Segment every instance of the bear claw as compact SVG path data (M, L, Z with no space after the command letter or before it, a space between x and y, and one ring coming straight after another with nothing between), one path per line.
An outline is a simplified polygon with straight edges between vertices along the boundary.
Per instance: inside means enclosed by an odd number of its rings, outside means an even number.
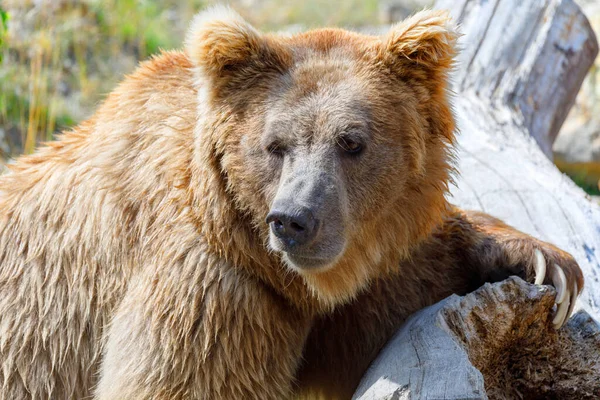
M568 318L567 314L570 307L570 298L564 301L558 305L558 309L555 316L553 320L553 324L556 329L557 329L561 328L564 323Z
M571 294L570 304L565 321L568 320L569 316L571 316L579 293L579 288L577 282L574 282L574 289L572 293Z
M551 269L550 276L553 284L557 290L556 303L558 307L552 323L556 329L561 328L568 319L572 312L575 304L578 293L578 286L575 281L573 291L569 290L566 276L562 268L558 265L554 263L554 268ZM534 269L536 274L534 283L537 285L542 285L546 277L547 267L545 258L543 254L540 250L536 249L535 254Z
M536 274L536 276L534 284L539 285L543 284L545 278L546 272L546 262L544 256L540 250L536 249L535 254L536 258L534 263L534 267Z
M567 280L563 270L559 265L555 264L554 263L554 267L551 273L551 276L553 283L557 290L556 303L558 304L562 304L568 296L567 284Z

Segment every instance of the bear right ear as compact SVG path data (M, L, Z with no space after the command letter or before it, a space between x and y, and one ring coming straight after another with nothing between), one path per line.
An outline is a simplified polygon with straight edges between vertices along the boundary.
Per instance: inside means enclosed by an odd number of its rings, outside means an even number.
M239 15L228 7L220 5L212 7L200 13L194 18L186 39L185 49L192 62L199 72L201 79L207 79L218 92L228 89L242 89L274 72L281 73L286 70L291 60L291 51L271 37L260 33Z
M426 72L423 76L429 79L435 77L445 77L448 72L453 65L456 52L456 44L459 34L447 11L437 10L424 10L393 26L388 33L382 39L379 56L386 64L402 74L413 72Z

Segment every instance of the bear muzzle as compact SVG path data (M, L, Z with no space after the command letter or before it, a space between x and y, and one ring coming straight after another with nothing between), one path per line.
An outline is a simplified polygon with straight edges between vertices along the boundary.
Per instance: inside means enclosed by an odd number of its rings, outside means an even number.
M287 251L293 250L294 248L309 245L317 237L321 223L309 208L303 207L296 207L285 209L272 209L265 220L270 226L271 231L285 246Z

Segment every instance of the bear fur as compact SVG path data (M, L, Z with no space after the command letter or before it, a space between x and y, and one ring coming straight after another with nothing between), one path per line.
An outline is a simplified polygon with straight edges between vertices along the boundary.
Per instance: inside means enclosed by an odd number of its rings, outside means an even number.
M295 396L349 398L371 360L408 315L453 293L466 293L484 283L517 273L531 281L536 277L536 254L542 254L549 267L544 283L555 283L559 275L572 303L584 284L581 271L571 256L482 214L462 211L447 203L445 196L450 180L454 126L446 80L453 63L457 34L444 11L424 11L395 26L382 38L333 29L316 30L288 37L260 33L232 11L220 6L199 14L193 22L183 52L166 52L144 63L109 96L93 117L31 155L20 157L0 182L0 399L61 399L94 397L98 399L280 399ZM316 269L303 267L279 249L266 218L285 181L282 170L324 154L296 177L326 176L337 203L328 202L323 232L329 263ZM349 155L335 146L341 140L345 147L347 128L367 145L359 156ZM301 158L282 154L300 148Z

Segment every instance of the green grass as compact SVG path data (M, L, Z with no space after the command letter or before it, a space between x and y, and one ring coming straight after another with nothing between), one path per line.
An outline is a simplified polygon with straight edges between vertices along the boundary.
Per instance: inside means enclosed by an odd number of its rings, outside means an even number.
M566 173L566 175L570 177L574 183L584 190L588 194L594 196L600 196L600 191L599 186L597 181L595 182L590 181L589 177L584 173Z
M97 19L101 35L109 40L115 45L135 51L138 58L145 58L150 55L156 53L162 48L178 47L181 35L177 34L180 27L181 22L187 23L187 20L183 21L168 19L169 15L177 15L176 9L181 13L191 16L195 10L203 8L204 2L199 0L184 2L148 0L144 1L134 0L94 0L91 4Z
M4 45L5 41L5 37L7 33L8 27L8 13L0 7L0 62L2 62L3 56Z

